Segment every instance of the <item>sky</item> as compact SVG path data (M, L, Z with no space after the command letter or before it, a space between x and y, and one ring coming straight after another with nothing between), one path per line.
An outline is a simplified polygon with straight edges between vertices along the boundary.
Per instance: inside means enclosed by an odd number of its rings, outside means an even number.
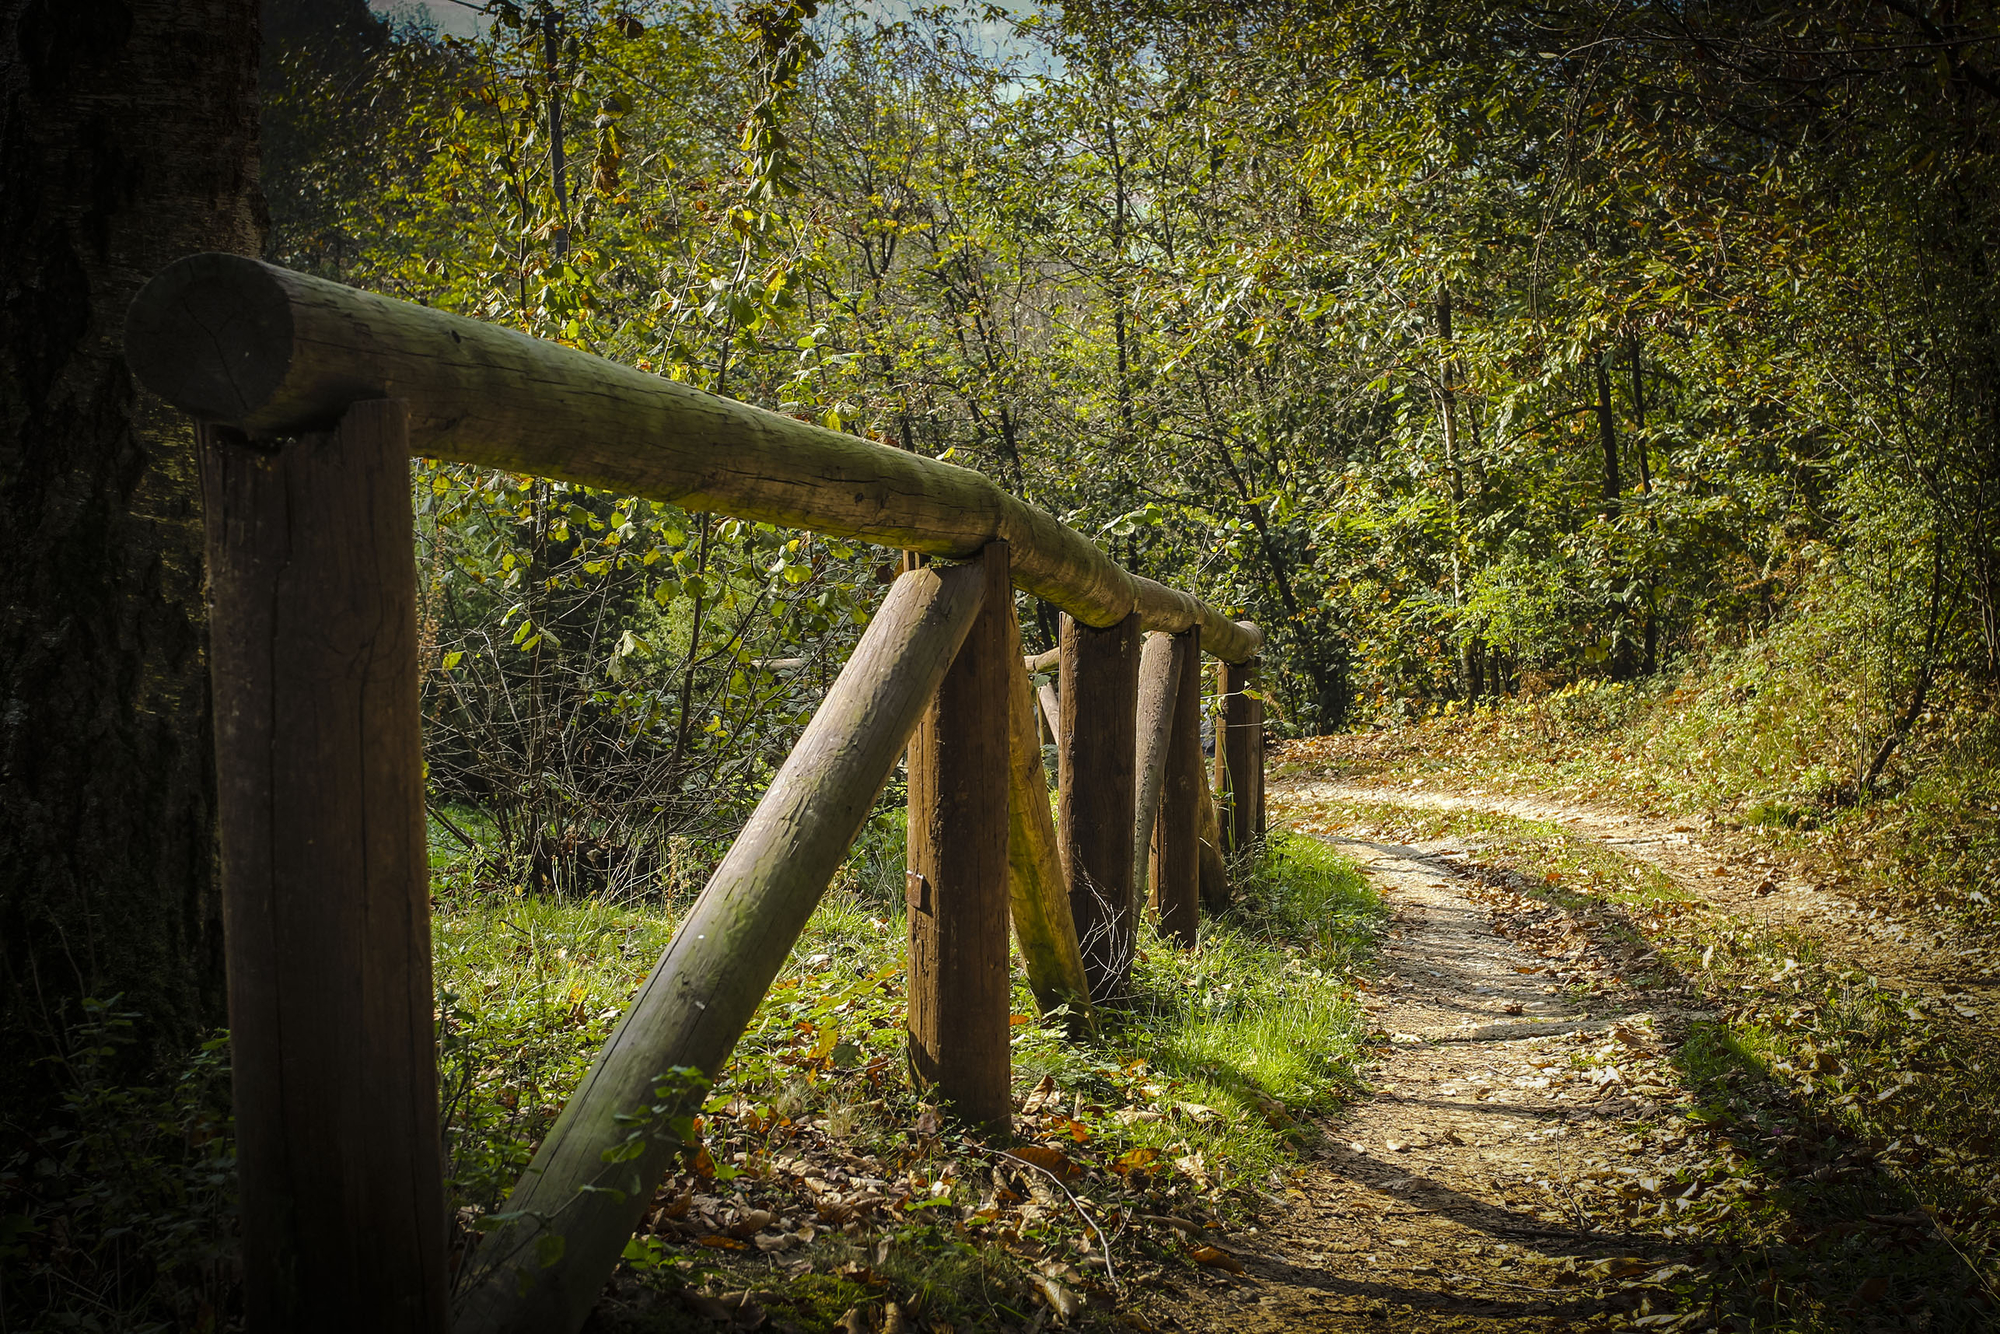
M490 20L475 7L453 0L369 0L370 10L385 16L416 16L426 13L442 33L463 36L475 35ZM980 21L971 25L980 46L990 51L1004 50L1014 45L1011 32L1005 23ZM909 0L862 0L862 12L890 21L909 17L914 7ZM1036 0L998 0L1002 7L1016 14L1032 14L1038 7Z

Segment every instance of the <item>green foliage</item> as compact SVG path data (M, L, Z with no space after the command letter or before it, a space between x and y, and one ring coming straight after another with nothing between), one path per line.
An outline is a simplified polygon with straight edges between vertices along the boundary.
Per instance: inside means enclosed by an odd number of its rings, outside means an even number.
M128 1067L135 1018L113 998L85 1001L59 1061L64 1094L59 1113L49 1125L6 1125L8 1142L22 1146L0 1165L0 1308L10 1329L99 1331L138 1334L185 1330L202 1334L230 1326L238 1309L234 1219L235 1181L226 1038L217 1036L179 1062L165 1083L127 1083L116 1073Z
M1971 53L1992 36L1983 18L1924 21L1859 5L1697 6L1674 25L1625 0L1548 7L1403 0L1340 8L1088 5L1020 18L997 50L973 41L974 13L944 6L889 23L850 6L651 4L606 11L539 0L472 40L406 28L370 59L367 99L287 88L305 128L285 145L284 189L309 203L277 243L282 256L994 473L1147 574L1188 585L1267 626L1279 723L1305 732L1553 679L1648 674L1677 653L1740 643L1790 606L1788 567L1821 566L1820 599L1873 619L1887 705L1867 744L1893 752L1942 667L1994 671L1992 386L1990 97ZM583 631L601 661L632 627L615 601ZM546 611L507 623L523 644L573 641ZM755 705L745 698L711 714L731 738ZM452 614L486 631L509 604ZM1770 62L1730 63L1719 51L1769 48ZM661 520L638 518L634 552Z
M692 1125L687 1142L698 1147L660 1198L772 1197L764 1207L811 1221L783 1186L807 1162L895 1180L874 1196L915 1193L860 1230L827 1229L825 1210L810 1243L820 1272L784 1298L801 1311L862 1295L817 1291L850 1265L929 1318L969 1319L996 1301L1025 1311L1021 1265L1002 1246L1068 1253L1114 1210L1243 1212L1286 1175L1297 1143L1312 1136L1304 1117L1332 1110L1356 1091L1367 1039L1351 981L1372 956L1383 910L1352 866L1314 841L1283 836L1239 868L1242 898L1230 916L1209 922L1191 953L1146 934L1133 1007L1107 1020L1101 1039L1073 1039L1058 1014L1034 1021L1025 980L1015 977L1014 1069L1035 1152L1104 1169L1067 1185L1082 1205L977 1216L990 1186L992 1153L938 1133L939 1118L909 1081L905 1056L903 810L884 808L868 825ZM461 888L450 865L439 866L438 977L446 996L445 1064L453 1186L458 1204L490 1215L672 930L660 910L549 896L514 897ZM671 1227L634 1241L627 1264L663 1286L695 1283L728 1257L728 1246L674 1248ZM915 1169L924 1189L900 1184ZM816 1316L829 1324L846 1306Z

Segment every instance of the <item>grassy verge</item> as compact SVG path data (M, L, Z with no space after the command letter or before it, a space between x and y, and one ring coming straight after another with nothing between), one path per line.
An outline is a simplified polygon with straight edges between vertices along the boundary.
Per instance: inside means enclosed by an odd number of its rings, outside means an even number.
M1636 812L1682 816L1735 828L1812 869L1820 882L1951 924L1973 945L2000 938L2000 707L1987 687L1955 680L1944 685L1875 785L1858 781L1874 751L1849 681L1797 656L1783 635L1771 641L1724 653L1678 675L1624 685L1587 679L1548 694L1446 712L1395 731L1294 743L1279 750L1277 770L1311 771L1336 762L1345 773L1437 781L1495 792L1544 792L1571 799L1611 801ZM2000 953L1986 952L1988 967L2000 967Z
M673 1329L754 1307L804 1330L832 1330L854 1312L870 1328L906 1318L962 1330L1029 1324L1038 1306L1087 1324L1115 1309L1137 1321L1176 1284L1233 1270L1226 1232L1269 1192L1285 1190L1311 1118L1355 1092L1366 1027L1350 982L1372 956L1382 909L1353 867L1313 840L1280 837L1238 870L1239 903L1184 952L1147 933L1134 966L1134 999L1088 1039L1071 1038L1057 1016L1043 1023L1017 976L1013 1041L1017 1110L1011 1143L963 1137L909 1082L903 1057L904 950L900 812L885 812L868 828L702 1109L698 1145L661 1191L600 1319L607 1328ZM438 843L437 973L446 1028L445 1073L452 1181L465 1238L478 1213L494 1209L673 930L677 905L536 900L479 881L470 853Z
M1663 1283L1659 1327L1797 1332L1866 1329L1986 1330L2000 1314L2000 1174L1990 1110L2000 1104L2000 1073L1928 1003L1842 967L1797 933L1710 908L1655 868L1557 826L1475 811L1433 812L1366 802L1313 804L1294 816L1305 828L1363 828L1397 841L1454 837L1479 848L1472 867L1499 928L1548 960L1546 970L1578 1000L1604 1010L1654 1013L1662 1056L1650 1060L1625 1041L1578 1037L1572 1059L1580 1078L1617 1083L1655 1104L1655 1117L1634 1119L1626 1148L1636 1165L1585 1164L1569 1180L1547 1183L1557 1210L1583 1210L1599 1227L1653 1235L1663 1245L1690 1247L1691 1266Z

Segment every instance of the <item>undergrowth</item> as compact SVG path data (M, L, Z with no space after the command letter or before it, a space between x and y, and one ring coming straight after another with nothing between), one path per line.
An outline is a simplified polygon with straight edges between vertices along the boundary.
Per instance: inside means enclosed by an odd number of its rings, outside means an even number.
M703 1108L683 1168L664 1186L599 1316L600 1328L679 1329L764 1307L804 1331L883 1322L891 1306L940 1330L1033 1324L1038 1308L1090 1324L1123 1299L1141 1306L1171 1289L1148 1279L1234 1268L1221 1228L1251 1212L1263 1191L1284 1189L1309 1122L1355 1090L1365 1033L1350 979L1369 964L1382 910L1357 872L1316 842L1280 836L1235 867L1238 904L1183 951L1145 930L1128 1008L1101 1012L1095 1035L1073 1038L1067 1015L1036 1016L1024 984L1014 990L1014 1134L977 1139L962 1133L909 1081L903 1056L904 956L902 811L882 810L864 831ZM127 1086L109 1077L129 1024L114 1002L94 1003L72 1034L64 1074L71 1093L60 1124L35 1129L0 1170L0 1330L223 1331L240 1323L226 1036L203 1045L164 1086ZM477 811L452 810L452 835L432 827L441 1077L457 1256L500 1203L671 935L686 905L528 895L496 878Z
M1381 907L1354 868L1314 840L1280 837L1236 867L1237 903L1183 951L1143 927L1128 1004L1100 1011L1095 1035L1077 1037L1070 1015L1039 1016L1017 971L1012 1042L1017 1113L1012 1140L966 1137L909 1080L904 1056L903 813L884 810L868 827L708 1097L684 1168L661 1189L603 1319L613 1327L665 1328L754 1304L805 1330L831 1329L852 1310L879 1321L889 1305L940 1328L996 1328L1029 1323L1037 1306L1077 1319L1150 1295L1132 1281L1143 1273L1234 1267L1218 1231L1255 1210L1260 1192L1284 1189L1310 1121L1355 1091L1366 1031L1350 982L1372 954ZM437 971L447 1023L445 1070L452 1178L465 1242L477 1214L494 1209L670 935L678 908L535 899L469 879L453 861L439 868Z
M65 1330L109 1334L203 1333L233 1327L240 1311L234 1211L235 1181L226 1038L217 1036L190 1053L162 1084L132 1084L115 1073L128 1067L135 1019L114 998L85 1001L59 1061L64 1101L45 1125L5 1124L12 1153L0 1166L0 1331Z
M1402 841L1455 837L1476 850L1472 873L1508 900L1500 922L1549 959L1547 971L1583 1003L1641 1004L1682 1018L1662 1025L1674 1074L1668 1118L1707 1146L1704 1164L1620 1202L1618 1224L1699 1243L1706 1264L1681 1283L1688 1327L1809 1333L1873 1328L1988 1329L2000 1307L2000 1164L1989 1113L2000 1101L2000 1072L1948 1022L1950 1001L1912 996L1826 958L1813 941L1793 930L1721 911L1693 897L1658 869L1556 826L1490 812L1421 810L1384 803L1320 801L1294 813L1304 828L1363 827ZM1554 912L1547 926L1521 928L1536 903Z
M1700 818L1739 828L1812 867L1824 882L1931 916L1973 938L1992 938L2000 929L2000 700L1976 680L1946 675L1878 780L1864 781L1880 736L1870 720L1881 705L1815 626L1791 623L1747 647L1717 651L1674 674L1624 684L1589 677L1552 692L1487 703L1465 712L1453 707L1391 732L1289 743L1278 747L1276 773L1310 771L1335 754L1350 773L1429 779L1500 792L1546 791L1569 798L1612 801L1637 812Z

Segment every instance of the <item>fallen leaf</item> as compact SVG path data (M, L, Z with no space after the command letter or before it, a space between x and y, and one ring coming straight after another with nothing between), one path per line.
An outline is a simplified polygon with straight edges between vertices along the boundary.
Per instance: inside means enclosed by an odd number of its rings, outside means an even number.
M710 1234L697 1239L697 1244L711 1249L744 1250L749 1249L744 1242L728 1236L717 1234Z
M1166 1227L1191 1235L1200 1230L1198 1225L1190 1221L1175 1216L1142 1214L1136 1216L1138 1221L1152 1225Z
M1190 1250L1190 1258L1202 1265L1219 1268L1234 1274L1242 1274L1247 1272L1241 1262L1227 1252L1213 1245L1202 1245Z
M1029 1277L1057 1319L1065 1322L1075 1316L1082 1306L1075 1294L1058 1280L1045 1274L1031 1273Z
M1141 1146L1129 1150L1114 1161L1110 1168L1113 1172L1122 1175L1135 1170L1141 1170L1149 1167L1159 1159L1159 1149L1149 1146Z
M727 1228L728 1234L738 1238L748 1238L777 1222L777 1215L765 1210L752 1210Z
M1047 1171L1062 1181L1074 1180L1081 1175L1081 1169L1059 1150L1043 1145L1026 1145L1005 1152L1002 1156L1011 1157Z

